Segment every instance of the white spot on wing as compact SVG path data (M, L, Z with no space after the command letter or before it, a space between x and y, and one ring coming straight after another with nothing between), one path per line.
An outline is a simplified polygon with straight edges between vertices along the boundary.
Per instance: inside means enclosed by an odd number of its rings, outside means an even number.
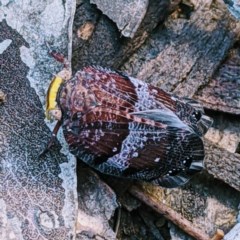
M138 152L135 152L131 155L134 157L138 157Z

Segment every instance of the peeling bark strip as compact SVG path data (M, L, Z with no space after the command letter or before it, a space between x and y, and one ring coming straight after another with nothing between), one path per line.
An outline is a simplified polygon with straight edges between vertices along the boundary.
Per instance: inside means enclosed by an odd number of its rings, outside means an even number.
M78 70L85 66L94 65L101 65L99 66L118 68L143 44L153 30L158 24L162 23L168 14L168 8L170 4L169 0L150 0L144 17L137 31L132 39L121 36L116 24L98 10L95 5L89 3L89 0L84 0L82 4L77 7L74 21L73 36L73 65L75 70ZM86 25L86 22L90 23L94 25L94 30L91 36L85 40L78 36L81 28ZM118 15L122 11L112 11L111 17L114 13L117 19L122 17ZM93 1L99 4L100 1ZM108 6L112 8L112 5Z
M43 106L45 97L45 91L53 74L57 72L58 65L50 59L45 42L49 42L67 55L68 41L71 41L71 34L68 35L68 30L71 26L74 9L74 1L70 0L63 1L53 0L40 1L36 0L24 0L20 2L16 0L0 2L0 88L6 96L6 101L0 105L0 239L37 239L41 240L52 239L66 240L74 238L77 202L76 180L74 172L75 168L75 160L60 153L60 145L58 144L47 154L39 159L39 155L45 147L50 137L51 133L44 120Z
M240 191L240 154L235 153L231 153L223 149L217 147L212 144L208 141L205 140L205 150L206 154L205 161L205 166L208 172L214 176L215 177L225 182L237 190Z
M156 33L152 34L151 37L142 48L133 55L124 68L129 74L138 78L157 85L168 91L176 93L177 95L191 97L198 91L200 87L205 86L229 50L233 45L239 33L240 22L230 17L228 10L217 2L213 7L200 8L192 12L190 19L170 19L165 23L166 27Z
M240 115L240 55L240 50L239 45L230 51L225 62L221 65L208 84L198 92L195 94L194 98L201 100L205 107L212 109L230 113L232 114L236 114Z
M0 42L6 39L12 39L12 42L0 56L0 88L7 96L7 101L0 106L0 208L5 210L0 212L0 219L5 219L0 228L0 239L10 239L10 234L14 235L18 239L31 239L35 238L44 239L66 239L70 238L70 231L65 225L65 220L62 213L64 208L65 190L62 185L64 181L58 176L61 172L60 164L67 161L66 157L58 152L51 151L46 157L46 159L37 160L39 154L44 147L50 136L50 131L44 123L44 115L42 110L42 106L37 95L27 79L28 68L21 59L20 50L21 46L29 46L20 34L7 25L6 20L0 23Z
M108 0L90 0L90 3L96 4L98 8L99 9L107 16L116 23L118 28L123 36L132 38L139 27L145 15L148 5L148 0L123 0L125 1L119 0L114 0L116 1Z
M142 22L139 27L138 31L134 35L133 39L124 39L124 40L120 49L116 54L113 59L112 61L113 61L112 67L116 68L117 69L121 67L136 50L140 48L140 47L147 39L152 32L158 25L163 23L165 19L168 15L169 14L168 9L169 11L170 1L168 0L149 0L148 7L146 14Z
M97 9L96 5L90 4L90 0L83 0L81 4L77 7L74 19L73 28L73 57L72 61L73 65L73 70L76 71L86 66L93 65L110 66L106 64L111 61L120 47L120 34L115 24L104 15ZM82 38L82 30L85 29L86 24L91 25L91 29L94 29L90 36L87 38Z

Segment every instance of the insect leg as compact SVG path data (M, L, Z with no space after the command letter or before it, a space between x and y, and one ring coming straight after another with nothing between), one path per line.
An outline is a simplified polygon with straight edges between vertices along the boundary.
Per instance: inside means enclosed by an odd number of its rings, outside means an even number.
M114 231L117 237L118 234L121 221L122 210L122 206L120 202L118 202L119 206L118 205L116 212L117 210L117 216L114 228Z
M56 137L58 131L61 126L62 122L61 121L57 121L57 123L54 128L50 139L48 142L47 146L46 147L40 154L38 158L39 158L46 154L54 144Z

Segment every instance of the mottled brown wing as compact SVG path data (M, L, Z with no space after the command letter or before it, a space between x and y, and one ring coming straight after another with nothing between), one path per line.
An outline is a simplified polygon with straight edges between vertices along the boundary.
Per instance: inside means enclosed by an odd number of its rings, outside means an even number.
M194 117L194 107L172 96L160 89L149 85L137 79L125 76L121 73L99 68L88 67L76 73L75 77L65 83L59 94L58 103L63 113L63 125L64 135L72 153L94 168L104 173L118 176L150 181L165 187L175 187L185 183L193 173L202 169L204 154L202 140L198 137L197 124Z
M71 152L88 164L101 172L117 176L150 181L162 186L169 187L175 187L184 184L191 176L195 172L201 170L204 156L202 141L189 127L181 122L175 115L170 112L161 112L153 110L149 112L132 113L132 119L121 117L118 122L94 122L86 124L81 128L77 127L78 131L69 131L64 133ZM148 120L155 119L159 124L152 124Z
M136 123L145 123L146 126L150 125L151 127L158 126L160 129L166 125L164 125L138 117L133 114L124 112L123 111L106 108L107 107L96 107L79 118L73 116L72 120L68 118L64 119L63 124L64 135L72 151L74 149L74 155L80 156L79 149L89 152L95 156L95 163L100 163L110 157L116 154L121 151L122 142L126 139L129 134L129 124Z
M206 132L213 122L210 118L206 116L202 107L200 104L193 100L185 98L179 98L168 93L159 88L147 84L137 79L127 76L122 73L113 71L99 67L85 67L82 72L80 70L70 82L72 84L66 84L65 90L69 88L74 90L68 91L67 96L71 96L67 102L65 97L61 98L61 106L67 106L67 108L63 108L63 112L66 112L69 108L73 114L81 109L77 104L73 104L74 100L80 102L86 102L81 96L84 87L86 92L85 94L89 97L88 101L92 101L92 105L100 105L111 108L129 112L138 111L144 111L154 109L167 109L173 112L185 123L193 129L200 136L206 133Z
M128 125L129 119L123 115L119 112L115 111L109 112L109 109L104 109L98 107L87 113L81 118L77 118L67 122L65 121L63 125L64 134L65 138L69 145L70 150L75 155L81 158L83 152L88 153L94 157L94 164L98 164L102 162L107 160L108 157L112 156L117 153L121 150L121 145L122 141L126 138L129 132Z
M138 97L135 88L134 84L130 81L128 77L119 72L117 72L99 67L95 68L91 67L85 67L84 71L83 80L83 84L86 88L91 89L95 96L101 106L108 107L114 109L124 110L129 111L134 111L136 102L138 101ZM84 76L87 72L90 76L86 79ZM83 72L79 72L82 76Z
M206 115L205 114L204 110L202 105L196 101L192 99L186 98L179 98L176 96L171 95L156 87L149 85L149 89L154 97L156 102L160 102L164 103L165 108L166 107L177 115L179 119L185 123L193 129L199 136L203 136L205 134L212 124L212 119Z
M176 187L185 184L191 177L195 173L201 170L203 166L204 152L202 140L193 132L186 129L180 129L173 127L167 127L166 131L165 131L160 134L156 132L146 132L139 132L138 135L147 136L146 142L144 144L144 148L135 150L128 160L129 162L128 168L124 171L123 175L130 178L141 179L146 181L150 181L164 187ZM136 134L132 137L136 139Z

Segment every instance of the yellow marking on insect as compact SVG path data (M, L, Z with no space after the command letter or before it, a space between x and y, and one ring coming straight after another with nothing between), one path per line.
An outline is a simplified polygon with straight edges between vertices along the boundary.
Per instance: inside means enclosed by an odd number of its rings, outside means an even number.
M56 100L58 91L63 81L63 78L59 77L60 76L55 76L52 80L50 84L47 92L46 103L46 113L45 113L48 120L51 120L51 115L48 113L52 110L54 110L58 109Z

